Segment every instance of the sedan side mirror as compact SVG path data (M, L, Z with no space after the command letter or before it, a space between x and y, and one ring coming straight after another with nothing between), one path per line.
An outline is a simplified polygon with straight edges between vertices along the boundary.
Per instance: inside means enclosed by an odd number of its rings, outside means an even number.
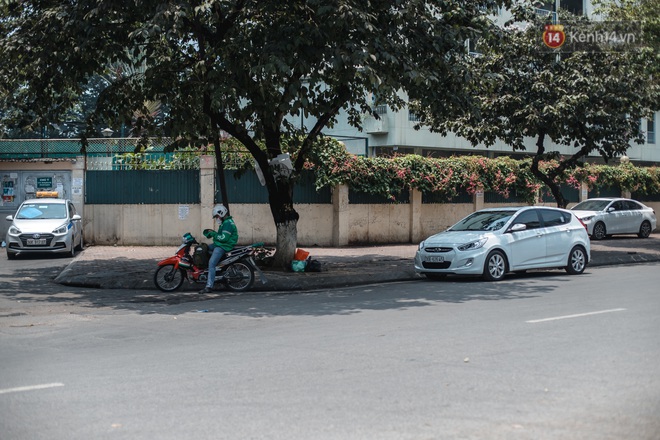
M608 209L607 207L607 212L610 213L615 211L615 208L613 207L609 207Z
M81 220L82 217L78 214L75 214L71 219L74 221Z
M9 221L13 221L13 217L12 215L8 215L7 217L6 215L6 220Z

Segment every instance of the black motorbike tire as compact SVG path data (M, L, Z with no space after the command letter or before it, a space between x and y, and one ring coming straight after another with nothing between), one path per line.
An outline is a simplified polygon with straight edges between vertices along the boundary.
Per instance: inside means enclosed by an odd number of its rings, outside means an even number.
M170 292L178 290L184 282L185 277L185 273L183 269L176 269L173 264L161 266L156 270L154 276L154 283L158 289L164 292Z
M241 261L237 261L227 268L223 282L230 291L237 292L243 292L249 290L253 285L255 278L254 269L248 264Z

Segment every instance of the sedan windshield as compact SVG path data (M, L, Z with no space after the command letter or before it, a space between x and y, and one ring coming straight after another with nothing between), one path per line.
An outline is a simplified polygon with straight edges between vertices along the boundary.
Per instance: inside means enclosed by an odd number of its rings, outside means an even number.
M604 210L611 201L607 200L586 200L574 206L571 210L594 211L600 211Z
M493 231L501 229L515 213L515 211L484 211L473 213L450 228L451 231Z
M66 219L66 206L63 204L51 204L45 203L43 204L27 204L22 206L22 207L15 217L18 219Z

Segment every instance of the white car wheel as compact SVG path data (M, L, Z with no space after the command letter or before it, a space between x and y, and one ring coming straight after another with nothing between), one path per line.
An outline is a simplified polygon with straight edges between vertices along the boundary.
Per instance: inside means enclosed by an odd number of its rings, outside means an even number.
M571 251L569 255L568 262L568 266L565 268L568 273L574 275L582 274L586 268L587 260L586 254L584 249L580 246L575 246Z
M507 269L507 263L506 258L502 252L498 250L494 250L489 254L487 258L484 266L483 277L488 281L498 281L503 279L508 270Z

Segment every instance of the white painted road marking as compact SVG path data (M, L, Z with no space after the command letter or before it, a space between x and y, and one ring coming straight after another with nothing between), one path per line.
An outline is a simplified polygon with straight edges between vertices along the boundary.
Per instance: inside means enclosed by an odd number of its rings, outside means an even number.
M3 394L17 392L31 391L36 390L45 389L64 386L64 383L51 383L47 384L28 386L20 387L4 389L0 390L0 394Z
M543 319L533 320L526 321L526 323L537 323L565 319L581 317L600 314L616 312L625 311L625 308L617 308L619 309L614 309L599 311L584 313L580 314L568 315L556 317L547 318Z

